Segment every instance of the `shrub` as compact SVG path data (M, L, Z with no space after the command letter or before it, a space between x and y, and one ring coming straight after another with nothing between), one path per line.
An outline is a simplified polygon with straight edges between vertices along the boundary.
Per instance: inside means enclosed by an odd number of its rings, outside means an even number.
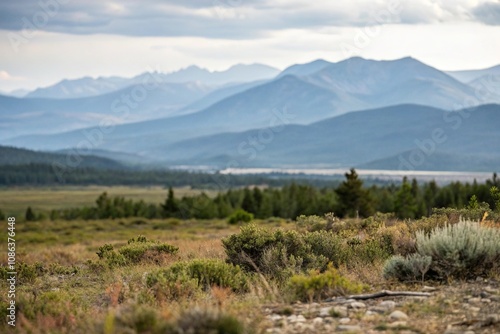
M231 224L237 224L243 222L249 222L253 220L255 216L251 213L249 213L242 209L237 209L228 219L228 223Z
M245 291L248 286L248 278L239 266L234 266L216 259L196 259L186 262L178 262L167 268L151 274L147 275L147 284L151 287L159 283L163 284L171 282L182 282L190 284L196 283L197 286L204 289L208 289L213 285L225 288L229 288L235 291Z
M167 255L176 254L179 248L165 243L147 240L145 236L138 236L136 240L133 238L129 240L127 245L120 247L117 252L112 245L106 244L100 247L96 253L100 259L105 259L110 267L119 266L123 266L131 264L136 264L144 260L147 260L155 262L160 262L162 256Z
M398 255L394 256L388 260L386 262L383 269L383 275L385 279L396 279L400 281L413 281L420 277L424 281L424 276L429 269L432 261L432 258L428 256L424 256L416 253L405 257L407 258Z
M244 333L244 325L239 320L232 316L213 310L204 310L199 308L195 308L182 314L177 321L175 333L205 334L209 333L240 334Z
M324 218L314 215L309 216L303 215L300 216L296 218L297 223L297 227L305 229L309 231L316 231L325 230L327 226L327 222Z
M110 312L105 319L103 326L106 330L103 332L116 333L149 333L153 334L168 333L175 333L172 328L160 315L156 310L146 306L133 304L122 308L120 311L115 314Z
M258 228L256 225L252 224L247 226L242 227L240 233L232 235L227 238L223 239L223 245L230 263L240 266L246 270L251 271L264 271L268 276L276 278L282 278L288 275L281 270L291 271L287 269L289 265L296 266L300 264L301 269L317 269L324 270L328 261L326 257L321 254L315 254L303 234L292 230L286 231L279 229L273 231L268 229Z
M290 278L288 286L292 297L296 300L306 301L319 300L323 298L339 295L345 295L351 293L360 293L363 289L363 285L349 281L348 279L339 274L337 270L330 265L324 273L314 270L309 271L307 275L296 275Z
M466 221L461 221L454 225L447 225L443 227L434 229L431 234L428 235L422 232L417 232L417 250L419 254L432 257L432 262L429 273L433 273L436 278L446 279L450 277L463 278L473 278L479 275L484 275L500 263L500 230L481 226L477 223Z

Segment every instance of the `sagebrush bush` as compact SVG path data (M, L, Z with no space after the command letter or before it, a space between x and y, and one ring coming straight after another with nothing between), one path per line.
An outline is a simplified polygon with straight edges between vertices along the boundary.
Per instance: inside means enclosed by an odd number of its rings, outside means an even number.
M225 288L229 288L236 292L247 291L249 278L239 267L216 259L196 259L185 262L178 262L167 268L148 274L147 279L148 286L152 287L156 285L166 285L170 288L177 283L193 285L206 290L213 286Z
M240 234L232 235L222 241L229 262L240 266L248 271L259 271L270 277L280 279L287 279L294 271L298 264L301 270L314 269L324 270L328 262L328 258L319 253L315 253L312 248L306 237L310 232L301 233L296 231L279 229L273 230L258 227L253 224L241 228ZM325 231L312 233L324 233L334 236Z
M173 246L166 243L159 243L161 242L147 240L144 236L140 236L136 239L133 238L129 240L127 245L121 247L116 251L112 245L106 244L100 247L97 252L98 257L106 261L110 267L121 266L132 264L136 264L142 261L157 262L161 262L162 256L176 254L178 251L178 247Z
M329 297L361 292L364 288L362 284L355 283L343 276L331 265L330 265L326 271L322 273L316 270L311 270L306 274L296 275L291 277L288 284L288 289L293 300L309 301L316 300L320 300Z
M481 226L477 223L468 221L460 221L459 223L442 227L436 228L429 234L419 231L416 235L417 250L419 254L432 257L432 263L430 267L430 272L437 278L446 279L450 277L463 278L474 278L480 275L486 274L492 269L499 266L500 260L500 230Z
M240 266L248 271L258 271L269 277L280 280L287 279L291 274L312 269L324 271L330 261L336 267L344 264L351 265L358 263L371 263L388 258L392 253L392 248L384 245L392 241L388 240L384 243L374 238L366 238L362 239L355 237L346 240L340 235L324 230L311 232L276 229L276 230L260 228L252 224L241 228L240 233L232 235L227 238L223 239L223 245L229 262Z
M249 222L253 220L254 219L254 215L242 209L239 209L229 216L228 221L229 224L235 224Z
M398 255L392 257L388 260L386 262L383 269L383 275L385 279L395 279L401 281L414 281L418 279L424 280L425 275L429 269L433 259L429 256L426 256L416 253L405 257Z
M175 328L175 329L172 333L182 334L186 333L193 334L220 333L221 334L242 334L245 330L243 323L233 316L219 312L220 311L196 308L183 313L178 319Z

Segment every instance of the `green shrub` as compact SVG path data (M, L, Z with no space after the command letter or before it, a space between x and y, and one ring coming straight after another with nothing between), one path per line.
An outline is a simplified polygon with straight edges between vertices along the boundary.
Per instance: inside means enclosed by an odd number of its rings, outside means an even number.
M114 313L109 313L104 322L103 326L106 330L103 332L116 333L148 333L152 334L169 333L175 333L173 328L160 315L157 311L152 308L142 305L134 305L136 304L123 307L120 312Z
M481 226L477 223L466 221L460 221L459 223L434 229L429 235L422 232L417 232L416 238L418 254L432 257L432 262L429 273L440 279L446 279L450 277L463 278L472 278L486 274L500 263L500 230Z
M214 310L206 310L195 308L182 314L177 321L176 326L177 327L175 333L206 334L206 333L233 334L241 334L245 332L244 325L236 318L230 315L224 314Z
M235 234L223 239L223 245L230 263L240 266L246 270L251 271L263 271L271 277L279 278L286 277L287 273L280 272L290 265L295 266L299 263L302 270L311 269L325 270L328 259L321 254L315 254L304 236L306 234L291 230L286 231L281 229L272 230L268 229L260 228L253 224L242 227L239 234ZM271 261L277 261L273 265Z
M249 222L253 220L255 216L251 213L249 213L242 209L239 209L229 216L228 221L229 224L236 224L244 222Z
M424 276L429 269L432 261L432 258L428 256L424 256L416 253L408 256L406 258L398 255L392 257L388 260L386 262L383 269L383 275L385 279L396 279L400 281L413 281L420 279L424 280Z
M327 224L327 220L321 217L314 215L309 216L303 215L300 216L296 218L297 223L297 227L305 229L309 231L315 231L326 230Z
M363 285L352 282L338 273L338 271L330 265L324 273L314 270L309 271L307 275L296 275L290 278L288 286L291 295L294 300L308 301L317 300L338 295L344 295L352 293L360 293L363 289Z
M191 284L196 283L196 285L203 289L208 289L214 285L225 288L229 288L235 291L245 291L248 287L248 276L242 271L240 267L229 264L219 260L211 259L196 259L186 262L178 262L167 268L151 274L147 275L147 284L151 287L157 284L165 284L169 282L181 282Z
M144 260L153 260L154 262L158 262L162 255L167 255L176 254L179 248L165 243L147 240L145 236L138 236L136 240L133 238L129 240L127 245L121 247L116 251L112 245L106 244L100 247L97 252L98 257L107 261L107 262L110 267L119 266L123 266L131 264L136 264Z

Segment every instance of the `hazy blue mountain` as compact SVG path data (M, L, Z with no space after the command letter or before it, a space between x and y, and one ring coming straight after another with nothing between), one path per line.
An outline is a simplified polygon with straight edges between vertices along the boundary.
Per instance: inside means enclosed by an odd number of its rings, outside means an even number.
M337 93L342 92L349 94L365 102L367 107L376 107L393 105L405 103L415 103L448 109L456 109L475 98L474 91L471 87L456 80L446 74L415 59L409 57L391 61L376 61L356 57L329 65L321 70L307 77L306 80L319 86L333 90ZM495 99L484 100L478 99L476 105L488 102L500 102Z
M279 74L279 70L270 66L259 64L253 64L249 65L237 64L224 71L210 71L197 66L193 66L171 73L163 75L166 82L181 82L198 81L208 85L222 85L230 83L240 83L261 80L270 79Z
M26 96L30 91L25 89L16 89L6 93L2 93L0 94L10 96L14 97L18 97L21 98Z
M377 160L400 155L404 161L418 161L413 165L414 169L442 169L443 163L434 166L435 161L441 161L443 156L453 157L454 161L462 161L463 170L478 170L478 162L468 163L466 158L472 155L486 157L490 157L493 162L500 156L500 134L497 129L500 123L500 105L486 105L460 112L451 112L429 107L414 105L401 105L390 107L349 113L308 125L290 125L274 131L272 136L268 135L271 130L260 129L237 133L227 133L196 138L158 148L148 154L165 158L170 164L210 164L223 168L230 162L236 162L239 166L322 167L346 167L364 165ZM440 143L430 143L435 131L440 131L439 135L434 134ZM415 149L417 158L423 157L422 161L408 154ZM394 168L389 158L386 168ZM378 163L376 168L384 168L384 163ZM430 159L434 153L439 155Z
M140 89L142 86L132 86L107 94L91 97L72 99L50 99L32 98L28 99L0 96L0 139L29 134L41 134L54 133L98 125L104 119L109 123L118 124L174 115L179 110L186 105L191 103L209 93L212 88L196 83L166 83L160 85L156 88L149 90Z
M196 66L193 66L170 73L147 72L131 78L115 77L99 77L97 78L87 77L76 79L67 79L50 86L37 89L25 95L30 98L53 98L58 99L77 98L95 96L104 94L119 90L129 86L141 84L146 79L150 80L153 78L159 82L164 83L177 83L198 82L204 85L222 85L230 83L239 83L267 79L271 79L279 73L279 70L266 65L257 64L245 65L238 64L224 71L216 71L212 72Z
M421 165L416 166L415 170L451 171L468 171L487 172L500 171L500 152L496 152L496 155L488 154L477 155L471 154L456 154L436 152L426 158ZM412 151L407 151L393 156L376 160L356 167L363 169L399 170L402 166L406 166L401 164L400 156L409 157Z
M294 76L286 76L275 80L249 89L222 100L199 112L186 115L117 126L105 138L100 149L130 152L136 152L146 150L158 145L163 145L183 139L229 131L238 131L287 123L306 123L316 121L341 112L345 112L349 109L341 109L336 105L342 102L336 94L329 90L305 82ZM89 129L68 132L54 135L38 136L26 136L4 141L8 144L39 149L52 150L73 147L85 138L84 133L96 130ZM356 105L354 100L351 105ZM283 116L288 119L282 120Z
M207 108L212 105L226 98L231 96L242 92L251 88L258 86L268 81L264 80L259 80L246 83L238 84L229 84L222 87L214 90L205 96L191 104L190 104L182 109L182 113L187 113L201 110Z
M322 59L317 60L303 64L299 64L293 65L287 68L280 73L280 76L290 75L301 76L307 76L315 73L333 64L329 62Z
M75 155L68 154L64 154L41 152L6 146L0 146L0 165L14 165L37 164L47 164L51 165L55 164L76 167L75 163L82 168L90 167L94 168L115 169L124 169L125 167L121 164L108 158L100 157L89 155L80 161Z
M477 79L482 76L489 75L500 75L500 65L497 65L492 67L484 69L476 70L451 71L447 71L446 73L458 80L464 83L469 83L472 81Z
M129 79L115 76L116 77L99 77L97 78L87 77L76 79L66 79L47 87L39 88L25 95L25 97L32 98L53 98L57 99L76 98L95 96L113 92L135 83L133 79Z

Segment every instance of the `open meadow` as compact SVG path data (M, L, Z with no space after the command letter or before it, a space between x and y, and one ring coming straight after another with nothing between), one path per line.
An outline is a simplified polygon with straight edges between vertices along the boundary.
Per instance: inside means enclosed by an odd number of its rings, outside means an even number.
M16 328L2 322L2 332L31 333L325 333L334 332L365 333L494 333L500 332L500 274L498 265L500 233L498 222L486 219L482 224L466 222L451 211L416 220L402 220L390 214L377 214L366 219L338 218L332 215L299 217L295 220L272 218L229 224L227 219L136 218L52 220L25 221L21 214L15 225L17 273L16 290ZM5 212L21 212L26 205L42 210L92 204L103 187L88 188L32 189L14 189L0 193ZM110 193L158 203L165 200L165 188L146 189L118 187L106 189ZM7 243L1 243L0 307L4 318L8 316ZM464 242L448 244L449 250L434 247L450 233L464 235ZM403 293L398 295L369 296L385 290ZM8 231L9 223L4 219L0 225L1 231ZM467 253L472 244L477 251ZM457 252L467 254L456 257Z

